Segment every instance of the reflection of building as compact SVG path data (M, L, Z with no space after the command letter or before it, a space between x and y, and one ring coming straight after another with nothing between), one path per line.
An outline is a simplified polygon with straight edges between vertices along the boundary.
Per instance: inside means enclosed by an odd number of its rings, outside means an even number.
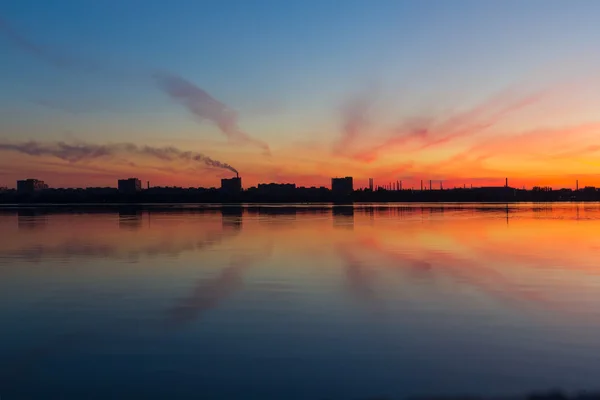
M332 191L334 195L339 196L348 196L352 194L353 190L353 177L345 177L343 178L332 178Z
M222 224L223 230L229 229L238 230L242 229L243 207L231 206L225 206L221 208L222 220Z
M332 210L333 218L333 226L336 228L353 229L354 225L354 208L351 206L334 206Z
M47 223L47 218L45 214L33 209L24 208L17 211L18 221L18 229L37 229L45 227Z
M47 187L49 186L42 181L37 179L27 179L25 180L21 180L17 181L17 191L20 193L31 193L49 188Z
M242 187L241 178L239 177L233 177L235 178L226 179L228 178L221 179L221 190L223 193L230 194L238 194L242 191Z
M119 228L123 229L137 229L141 227L143 222L143 215L141 210L131 209L119 209Z
M141 182L139 179L135 178L130 178L128 179L122 179L118 180L118 188L119 192L129 194L138 192L142 190Z

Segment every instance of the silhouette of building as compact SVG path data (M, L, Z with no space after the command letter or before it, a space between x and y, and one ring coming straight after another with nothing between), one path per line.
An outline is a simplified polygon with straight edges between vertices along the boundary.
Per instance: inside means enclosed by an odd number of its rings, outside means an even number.
M293 195L296 189L296 185L291 183L282 184L274 183L270 183L266 184L263 183L259 184L258 183L257 192L262 195L285 196Z
M118 180L118 192L123 193L130 194L140 192L142 189L142 184L140 180L136 178L129 178L127 179L122 179Z
M332 178L332 182L331 186L333 195L336 196L348 196L352 194L353 190L353 177L345 177L343 178Z
M32 193L38 191L45 190L43 189L48 189L48 185L43 181L36 179L28 179L24 180L17 180L17 191L20 193Z
M0 186L0 193L8 191L8 188L4 186Z
M221 190L223 193L230 194L237 194L241 193L242 189L242 185L241 178L239 177L228 178L221 179Z

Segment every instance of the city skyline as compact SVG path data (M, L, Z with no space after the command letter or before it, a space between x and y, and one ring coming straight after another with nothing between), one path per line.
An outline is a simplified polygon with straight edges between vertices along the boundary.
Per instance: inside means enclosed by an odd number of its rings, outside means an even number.
M358 191L376 191L380 190L387 191L428 191L466 189L507 188L521 190L572 190L577 191L587 189L596 189L597 187L594 182L584 182L580 183L579 179L575 179L573 187L554 187L546 185L534 185L530 187L510 185L508 176L501 181L495 181L488 185L474 185L466 182L461 185L448 186L443 180L420 179L417 186L409 185L404 180L398 180L386 182L376 182L374 178L368 178L366 183L361 181L357 182L352 176L337 176L329 178L329 184L317 186L315 185L307 186L291 182L260 182L256 184L244 186L241 176L237 175L229 177L221 178L219 186L191 186L157 185L151 184L151 180L144 180L137 177L122 177L117 179L115 183L104 186L67 186L63 187L53 186L42 179L32 178L18 179L14 185L0 185L0 189L11 190L18 190L21 184L35 185L42 184L37 190L54 189L115 189L134 192L149 189L171 188L180 189L218 189L235 192L250 189L270 188L295 189L323 189L334 190L334 186L341 184L343 188L342 191ZM130 189L122 189L126 184Z
M0 186L14 187L16 180L35 176L55 187L112 187L119 178L137 175L157 186L214 187L237 170L248 188L266 182L328 187L332 176L351 176L365 188L370 177L382 184L401 180L406 188L419 188L420 180L444 181L444 187L501 186L507 175L513 187L550 186L554 188L600 185L600 119L596 113L600 98L600 59L593 45L600 34L594 16L600 12L600 3L589 1L476 2L347 1L342 8L335 2L232 2L204 4L180 1L177 8L160 1L120 3L109 1L93 5L64 1L53 4L31 0L0 6L0 69L4 82L0 100Z

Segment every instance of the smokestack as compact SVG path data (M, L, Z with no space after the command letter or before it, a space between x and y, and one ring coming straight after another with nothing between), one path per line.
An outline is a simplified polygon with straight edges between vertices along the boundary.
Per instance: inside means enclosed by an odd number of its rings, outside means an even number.
M505 178L505 187L508 188L508 178Z
M236 172L236 178L239 178L239 174L240 173Z
M147 189L150 189L150 181L147 181Z
M440 181L440 190L443 190L443 183L444 182Z
M432 180L429 180L429 189L431 192L432 188Z
M576 180L576 191L580 190L579 189L578 184L578 180Z
M402 181L400 181L399 184L400 185L399 190L402 190Z
M421 191L423 191L423 180L421 180Z

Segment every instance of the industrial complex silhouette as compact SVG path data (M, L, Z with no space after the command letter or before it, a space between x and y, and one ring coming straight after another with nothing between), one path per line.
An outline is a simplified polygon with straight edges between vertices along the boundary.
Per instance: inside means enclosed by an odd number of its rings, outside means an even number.
M516 202L539 201L600 201L600 190L590 186L580 188L577 180L575 190L566 188L555 190L549 187L535 187L529 190L510 187L507 178L502 186L473 187L469 186L445 188L442 181L422 180L418 189L403 187L402 181L391 182L385 185L375 186L373 178L369 178L367 187L355 189L352 177L332 177L330 187L298 187L293 183L261 183L256 186L244 189L242 183L242 178L237 175L234 177L221 179L221 188L152 187L148 181L144 186L139 178L118 179L117 187L61 188L51 188L43 181L36 179L17 180L16 189L0 188L0 203L120 203L151 202L164 203L168 202L181 203L292 203L413 202Z

